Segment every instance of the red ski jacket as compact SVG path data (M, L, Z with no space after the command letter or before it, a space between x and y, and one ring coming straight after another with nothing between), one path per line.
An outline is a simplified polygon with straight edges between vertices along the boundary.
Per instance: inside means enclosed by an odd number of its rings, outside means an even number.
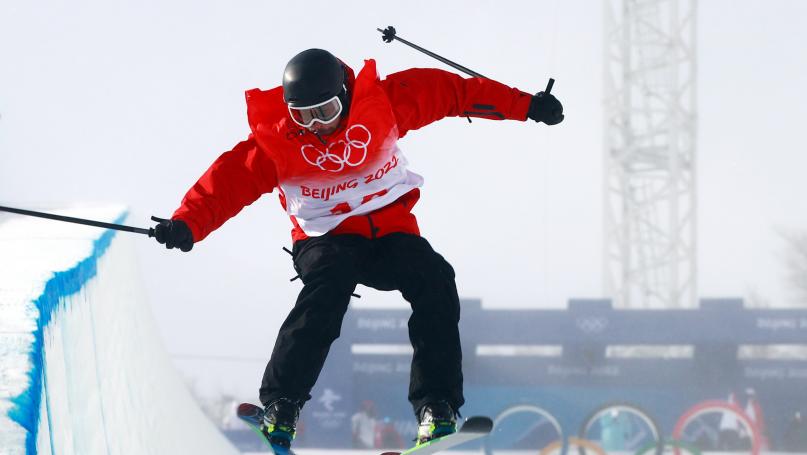
M331 232L340 234L351 233L373 238L396 232L419 234L416 218L411 212L419 197L424 178L408 169L407 161L396 142L408 133L445 117L467 116L498 120L509 119L525 121L532 95L488 79L474 78L465 79L455 74L435 69L412 69L392 74L382 81L378 76L374 60L367 60L357 77L349 70L348 90L351 95L349 111L337 131L321 139L295 124L290 118L280 87L265 91L254 89L246 92L248 118L251 130L248 138L220 156L187 193L172 217L187 222L197 243L263 194L278 189L279 198L293 225L292 236L294 241Z

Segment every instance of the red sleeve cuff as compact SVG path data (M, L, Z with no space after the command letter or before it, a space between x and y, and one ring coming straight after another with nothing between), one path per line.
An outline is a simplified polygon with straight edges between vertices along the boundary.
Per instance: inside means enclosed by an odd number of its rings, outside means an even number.
M176 211L172 216L172 220L180 220L186 223L186 225L190 228L193 238L194 244L204 239L206 235L200 228L198 224L184 216L178 215Z
M529 94L525 92L521 92L522 96L519 97L516 102L513 109L512 114L514 120L527 121L527 116L532 99L533 95Z

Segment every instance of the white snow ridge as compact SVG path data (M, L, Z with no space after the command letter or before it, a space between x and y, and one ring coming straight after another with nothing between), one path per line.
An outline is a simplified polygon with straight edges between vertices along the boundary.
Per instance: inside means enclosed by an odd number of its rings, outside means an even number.
M177 375L161 346L158 333L142 293L132 244L135 234L0 213L0 455L21 454L237 454L235 450L201 412ZM67 209L53 213L120 223L125 219L125 211L119 207Z

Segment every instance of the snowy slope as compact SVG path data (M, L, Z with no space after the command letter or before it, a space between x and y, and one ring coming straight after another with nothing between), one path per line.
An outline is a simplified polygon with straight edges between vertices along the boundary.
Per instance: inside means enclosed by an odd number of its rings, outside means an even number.
M231 454L237 453L200 411L180 380L163 350L147 304L142 294L132 242L138 240L135 235L65 223L0 214L0 454L173 454L186 453ZM56 212L65 215L119 222L123 220L121 207L90 208Z

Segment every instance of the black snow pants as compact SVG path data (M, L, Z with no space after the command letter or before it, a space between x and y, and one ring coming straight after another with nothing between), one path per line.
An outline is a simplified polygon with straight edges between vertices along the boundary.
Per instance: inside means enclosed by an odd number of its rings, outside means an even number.
M399 290L413 310L408 323L410 341L414 349L408 398L415 410L430 401L447 400L457 411L464 402L462 390L461 348L458 327L460 308L453 267L423 238L412 234L395 233L373 239L351 234L334 235L328 234L296 242L293 249L294 265L304 284L294 307L281 326L271 358L266 368L260 390L260 400L265 405L281 397L303 402L311 398L310 393L320 373L332 342L339 337L343 318L352 295L358 283L380 290Z

